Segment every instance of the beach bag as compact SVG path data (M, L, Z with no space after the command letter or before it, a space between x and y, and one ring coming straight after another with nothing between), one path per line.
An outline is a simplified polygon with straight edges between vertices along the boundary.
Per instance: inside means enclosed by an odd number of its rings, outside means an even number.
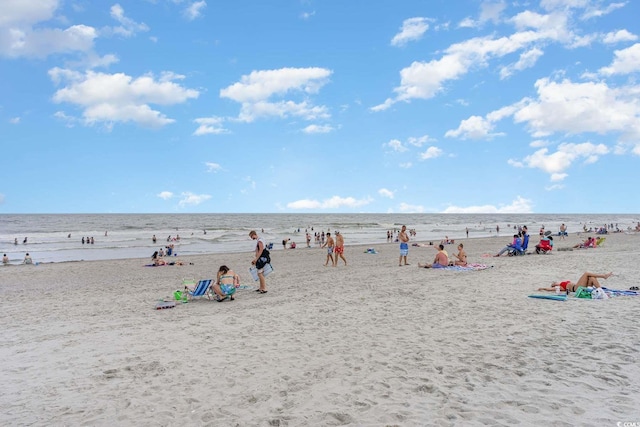
M591 299L592 295L590 291L584 287L578 287L575 292L575 296L576 298L587 299Z
M257 269L263 269L266 264L270 263L270 255L269 251L265 248L264 248L258 260L257 260L255 265Z
M591 293L592 300L593 299L608 299L609 297L602 288L595 288Z
M269 263L264 265L263 270L263 276L266 277L272 272L273 272L273 268L271 264ZM249 267L250 274L251 274L254 281L258 281L259 280L258 273L258 269L255 267L251 267L250 269Z

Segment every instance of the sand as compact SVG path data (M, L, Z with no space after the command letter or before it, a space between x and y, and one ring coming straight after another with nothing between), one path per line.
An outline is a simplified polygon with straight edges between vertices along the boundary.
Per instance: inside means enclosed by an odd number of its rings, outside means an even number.
M563 302L526 298L538 288L558 279L576 280L584 270L616 273L603 284L618 290L640 285L640 235L610 234L603 248L559 252L585 237L573 235L557 242L553 254L495 258L482 255L497 252L511 237L463 240L471 261L493 266L485 270L466 272L418 269L417 262L432 262L434 248L410 247L409 266L398 267L398 244L376 244L377 254L365 254L366 247L346 246L348 266L324 267L325 251L319 248L272 251L273 274L267 278L268 294L239 290L235 301L219 303L202 299L155 311L156 302L179 288L183 277L214 278L218 265L225 263L242 275L243 284L255 286L247 270L252 253L206 255L181 258L188 265L145 268L148 258L0 267L2 317L0 425L40 425L155 426L159 425L266 426L567 425L601 426L640 421L640 327L637 323L640 297L620 297L604 301L574 300Z

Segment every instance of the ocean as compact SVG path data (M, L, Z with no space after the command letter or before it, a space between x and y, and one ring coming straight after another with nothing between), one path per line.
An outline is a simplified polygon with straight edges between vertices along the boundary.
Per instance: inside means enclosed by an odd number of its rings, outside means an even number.
M451 239L466 239L466 228L470 238L498 236L511 238L514 226L527 225L532 236L536 236L541 225L556 234L561 224L567 225L569 234L582 231L584 227L597 228L611 224L623 231L635 226L640 219L640 214L0 214L0 253L7 254L12 265L21 263L27 251L37 263L134 258L150 258L153 252L168 245L168 239L175 245L175 253L180 256L216 253L251 252L254 246L247 233L254 228L265 241L274 243L274 250L282 250L282 239L292 239L301 250L306 246L305 233L341 231L347 246L356 244L372 246L387 242L387 230L398 230L403 224L417 232L412 242L438 242L447 236ZM82 239L93 238L94 243L82 243ZM157 239L156 244L151 240L154 234ZM495 227L501 227L498 234Z

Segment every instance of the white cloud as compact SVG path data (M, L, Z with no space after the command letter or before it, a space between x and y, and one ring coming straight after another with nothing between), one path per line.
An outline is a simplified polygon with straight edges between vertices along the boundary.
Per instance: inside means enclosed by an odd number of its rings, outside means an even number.
M514 115L514 122L519 123L527 123L530 131L534 137L542 137L557 132L572 134L588 132L603 134L614 132L622 133L624 139L629 139L637 141L640 136L640 106L637 101L640 86L632 86L617 88L612 88L603 82L596 83L592 82L574 83L569 80L554 82L546 78L537 81L535 85L538 92L538 100L525 100L522 107L518 108Z
M55 13L60 5L59 0L3 0L0 4L0 56L6 56L11 58L24 57L30 57L43 58L55 53L71 53L75 52L86 53L93 49L94 40L97 36L97 31L92 27L84 25L76 25L65 28L55 28L46 23L54 18Z
M111 33L125 37L130 37L139 32L145 32L150 30L147 25L143 23L138 23L125 16L124 11L120 4L116 4L111 7L110 12L111 17L121 24L119 27L108 27L103 30L104 32Z
M296 102L289 100L275 101L268 101L273 97L297 94L308 95L316 94L328 81L331 71L323 68L311 67L313 68L285 68L274 70L253 71L248 75L242 76L241 81L228 86L220 91L220 96L241 103L241 111L238 118L240 121L249 122L262 117L279 117L284 118L292 116L302 118L307 120L326 119L330 117L326 106L316 106L305 100L301 102Z
M201 16L202 16L202 11L207 5L206 1L202 0L203 1L196 1L189 4L185 9L183 13L186 19L193 20Z
M430 99L444 91L448 82L459 79L471 71L484 68L490 65L491 60L499 59L519 51L525 51L516 64L503 70L503 75L508 75L516 70L532 66L543 52L535 46L552 43L559 43L569 47L586 42L590 39L574 33L570 28L571 13L563 9L543 14L530 11L522 12L507 20L519 30L509 36L496 37L477 37L453 44L446 49L441 57L428 61L415 61L400 71L400 85L393 90L395 95L381 103L370 108L375 112L386 110L398 102L409 102L415 99Z
M179 206L194 205L198 205L210 199L211 199L211 195L202 194L200 195L194 194L190 192L184 192L181 194L182 198L179 202Z
M208 172L213 172L215 173L223 169L222 168L218 163L209 162L205 162L206 167Z
M56 91L52 100L57 103L71 103L83 109L82 115L85 124L90 125L103 122L108 125L118 122L133 122L140 125L150 127L160 127L175 121L158 111L152 110L149 104L167 105L182 103L189 99L198 97L199 91L185 88L171 81L156 81L152 75L147 75L136 78L121 73L113 74L98 73L91 71L81 73L66 69L55 68L48 71L54 83L59 84L64 83L68 85Z
M616 74L628 74L640 71L640 43L637 43L627 49L617 50L614 53L615 58L610 66L602 68L598 71L602 74L610 76Z
M394 192L385 188L380 188L382 189L378 190L378 194L383 197L390 198L388 199L393 199L394 197Z
M613 44L621 42L632 41L636 41L639 37L636 35L631 33L625 29L614 32L609 32L603 36L603 43L608 44Z
M419 205L412 205L404 202L399 205L398 210L403 213L423 213L425 210L423 206Z
M372 202L372 198L357 199L350 197L345 198L337 196L334 196L330 198L322 201L307 199L300 200L288 203L286 207L293 209L335 209L343 207L353 208L366 205Z
M403 145L402 142L396 139L391 139L388 143L384 144L386 146L397 152L403 152L408 150L408 148Z
M19 118L21 117L14 117L9 119L9 123L14 124L19 124L21 119Z
M224 119L219 117L210 117L206 118L200 118L194 119L194 122L200 125L192 135L199 136L211 134L225 134L230 132L223 126Z
M501 19L501 15L506 6L505 1L484 1L481 5L478 19L476 20L470 17L464 18L458 25L459 28L475 28L480 27L487 22L491 21L495 24L499 23Z
M317 125L313 124L308 126L303 129L303 132L308 134L327 133L331 133L334 129L332 126L328 125Z
M422 17L415 17L404 20L399 33L394 36L391 41L391 46L402 46L406 44L410 41L415 41L420 39L429 28L429 19Z
M314 16L316 12L314 11L312 12L303 12L300 16L303 20L307 20Z
M584 13L581 18L586 20L591 18L604 16L616 10L625 6L628 3L626 2L611 3L603 9L598 8L599 4L595 3L595 4L588 7Z
M430 146L427 150L420 154L420 158L421 160L425 160L438 157L442 155L444 151L434 146Z
M462 207L452 205L445 209L442 213L520 213L532 213L532 201L519 196L511 204L503 206L486 205Z
M399 167L403 169L409 169L413 166L412 162L407 162L399 164Z
M163 191L157 195L158 197L163 199L166 200L170 199L175 195L171 192L167 191Z
M514 166L519 167L537 168L551 175L551 181L560 181L564 179L569 175L564 172L576 161L583 158L585 164L594 163L601 156L609 153L608 147L603 144L581 143L582 144L568 143L563 143L558 146L557 151L550 153L548 148L543 148L538 150L531 155L525 157L522 161L510 160L509 163Z
M417 137L412 137L408 138L407 143L413 146L418 147L422 147L424 144L436 141L436 139L432 138L428 135L423 135L425 136Z
M537 61L544 53L543 51L537 48L533 48L521 54L519 59L516 63L505 66L500 69L500 78L503 79L509 77L514 74L515 71L521 71L525 69L533 67Z

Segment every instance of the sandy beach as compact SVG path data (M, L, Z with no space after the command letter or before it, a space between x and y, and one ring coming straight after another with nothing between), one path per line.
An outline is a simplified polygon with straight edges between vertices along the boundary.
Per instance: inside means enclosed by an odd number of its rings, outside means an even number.
M501 237L463 240L470 261L491 266L481 272L418 269L417 262L431 262L436 252L432 247L410 247L409 266L398 267L398 244L375 245L377 254L368 254L365 246L346 246L347 266L324 267L325 251L317 247L272 251L273 274L267 278L268 294L261 295L250 289L238 290L235 301L219 303L201 299L164 310L153 309L158 300L171 297L184 278L213 278L220 264L228 265L241 275L243 284L255 286L248 271L251 252L180 257L185 266L144 267L149 258L108 261L89 261L0 267L2 318L0 421L2 425L174 426L179 425L242 426L353 426L555 425L614 426L619 422L640 422L640 327L637 322L640 297L619 297L608 300L537 300L526 297L555 280L577 280L583 271L615 273L602 285L618 290L640 285L640 234L611 234L600 248L563 251L586 237L573 234L556 242L553 254L494 258L485 255L496 253L511 237L507 234ZM539 238L532 232L530 250ZM450 254L456 245L446 246Z

